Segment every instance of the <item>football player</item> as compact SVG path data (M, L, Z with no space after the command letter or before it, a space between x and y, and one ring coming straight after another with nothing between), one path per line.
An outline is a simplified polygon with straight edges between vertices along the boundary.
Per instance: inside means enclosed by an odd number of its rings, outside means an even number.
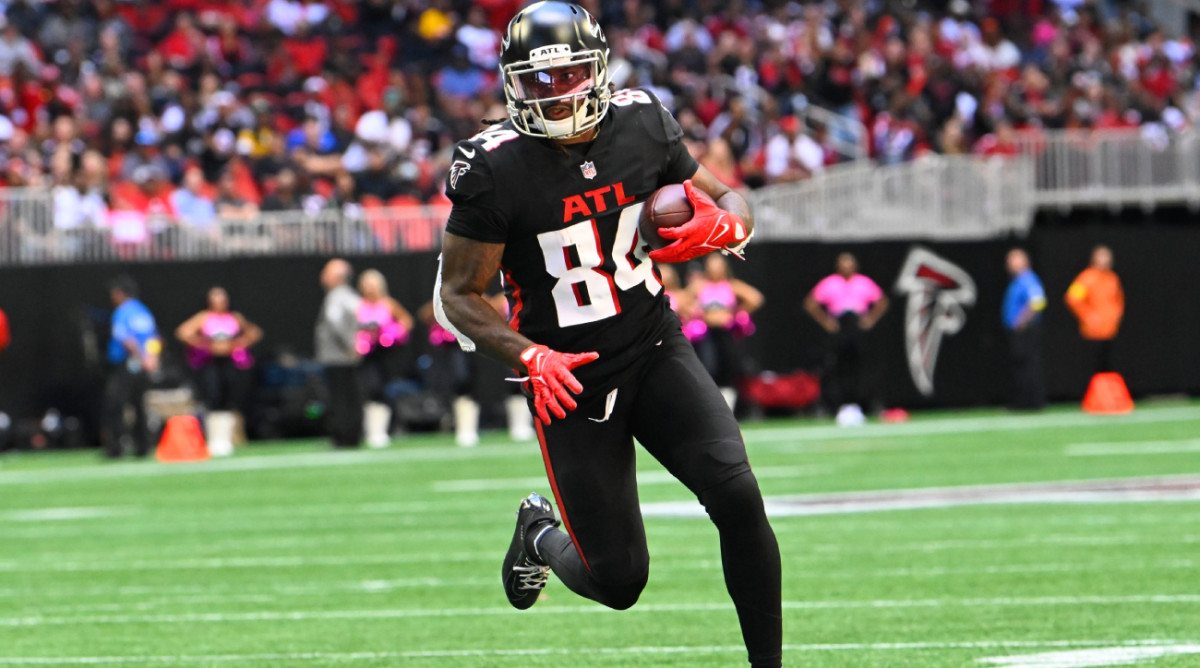
M739 254L752 233L753 218L745 200L722 184L686 152L679 124L649 90L612 90L607 66L608 46L597 20L578 5L549 1L531 5L514 16L502 41L501 68L509 118L456 145L446 191L453 203L445 235L434 306L439 319L467 350L477 349L503 360L523 375L562 529L549 501L534 493L520 503L514 536L502 564L502 584L512 606L523 610L536 603L550 570L574 592L617 610L632 607L647 582L649 557L636 488L634 438L698 497L719 531L726 586L736 608L752 666L781 666L781 595L779 550L735 418L682 332L664 294L654 262L679 263L720 249ZM648 254L637 232L641 204L660 186L683 183L695 212L689 223L660 232L672 243ZM485 300L485 290L500 271L512 309L507 323Z

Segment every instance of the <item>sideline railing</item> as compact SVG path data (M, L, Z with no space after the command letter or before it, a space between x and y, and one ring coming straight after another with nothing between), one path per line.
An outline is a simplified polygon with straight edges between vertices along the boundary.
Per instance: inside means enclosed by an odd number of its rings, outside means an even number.
M807 181L769 186L750 193L761 239L834 240L905 238L976 239L1027 233L1037 208L1062 209L1083 206L1154 206L1178 203L1200 208L1200 133L1175 133L1153 123L1133 130L1055 131L1018 134L1016 155L987 157L930 155L908 163L880 167L865 159L832 166ZM0 265L171 259L201 259L259 255L346 254L436 249L449 209L448 204L269 213L242 220L225 219L206 226L182 225L156 216L130 212L107 212L97 220L55 214L55 191L38 189L0 189ZM64 220L84 221L64 230Z
M909 238L950 239L977 239L1027 232L1034 214L1032 165L1028 159L1017 157L932 156L896 165L878 166L866 161L836 165L806 181L769 187L751 193L750 198L756 221L756 234L765 239L792 240L835 240Z
M350 207L340 210L268 212L244 219L218 218L208 225L187 225L160 216L131 211L109 211L98 220L83 219L81 224L66 230L53 225L54 201L50 192L42 190L0 191L0 264L43 264L78 262L215 259L239 256L276 255L348 255L385 252L429 250L438 247L449 209L449 205L420 205L372 208Z
M1200 205L1200 135L1192 131L1173 133L1157 123L1138 128L1100 131L1070 130L1019 133L1017 143L1020 152L1033 160L1035 175L1035 200L1039 207L1066 209L1081 206L1119 206L1138 205L1148 208L1165 204Z

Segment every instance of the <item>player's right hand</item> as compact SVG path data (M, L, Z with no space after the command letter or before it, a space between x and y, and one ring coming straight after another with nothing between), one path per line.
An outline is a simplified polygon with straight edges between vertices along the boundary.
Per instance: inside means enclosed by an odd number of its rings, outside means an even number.
M572 354L555 351L544 345L535 344L522 351L520 358L526 369L529 387L533 394L536 414L543 424L550 424L550 413L560 419L565 418L567 411L576 409L577 404L571 393L578 394L584 389L582 385L570 371L576 367L595 361L600 356L595 352Z

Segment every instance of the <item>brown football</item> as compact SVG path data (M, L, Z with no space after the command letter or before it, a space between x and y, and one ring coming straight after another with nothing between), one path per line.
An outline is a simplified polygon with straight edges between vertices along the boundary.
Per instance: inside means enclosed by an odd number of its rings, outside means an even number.
M660 249L670 244L672 240L665 239L657 233L657 229L683 225L692 219L694 211L682 184L669 184L653 192L643 206L639 220L639 230L642 241L654 249Z

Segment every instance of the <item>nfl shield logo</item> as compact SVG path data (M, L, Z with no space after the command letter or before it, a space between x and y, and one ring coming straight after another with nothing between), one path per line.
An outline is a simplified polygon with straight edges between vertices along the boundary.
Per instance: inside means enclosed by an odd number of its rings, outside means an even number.
M588 161L580 165L583 176L588 179L596 178L597 172L595 164L591 161Z

